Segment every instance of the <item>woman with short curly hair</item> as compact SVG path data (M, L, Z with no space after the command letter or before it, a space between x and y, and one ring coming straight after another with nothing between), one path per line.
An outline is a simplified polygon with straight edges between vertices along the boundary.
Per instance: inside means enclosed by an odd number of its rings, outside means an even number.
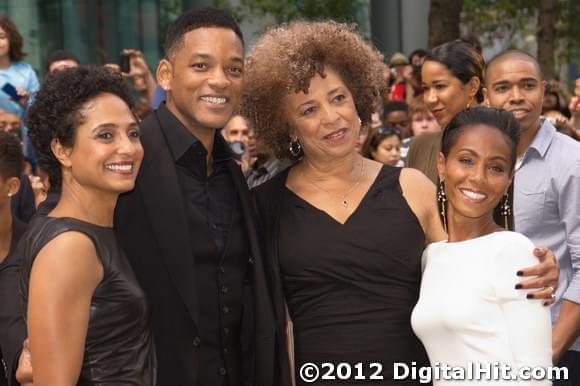
M143 157L139 127L131 109L132 103L129 91L121 76L97 67L79 67L58 72L47 78L30 109L27 122L43 169L48 173L51 187L61 188L61 197L56 207L46 216L36 216L30 224L20 244L19 253L23 260L20 286L24 299L35 385L153 385L155 381L155 362L147 302L130 266L116 240L113 228L113 216L118 196L132 189Z
M265 247L276 298L276 315L279 327L283 329L286 303L294 328L296 369L307 363L337 362L362 363L359 373L367 379L377 370L370 363L379 363L381 367L374 384L393 384L393 362L429 364L423 347L410 328L410 313L418 297L421 268L420 258L425 242L445 239L445 234L437 216L434 186L421 174L413 170L397 168L364 158L354 150L362 124L369 124L383 85L382 66L378 52L370 46L349 26L333 22L295 22L269 31L259 40L248 55L242 111L251 121L259 136L280 155L291 154L298 162L292 167L256 189L256 200L264 225ZM297 384L306 384L305 380L298 377Z

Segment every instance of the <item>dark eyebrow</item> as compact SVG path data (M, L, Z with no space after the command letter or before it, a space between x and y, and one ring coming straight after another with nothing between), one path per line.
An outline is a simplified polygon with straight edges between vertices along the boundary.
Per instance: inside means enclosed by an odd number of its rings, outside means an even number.
M509 85L510 83L509 81L505 80L502 80L492 83L492 87L500 85Z
M92 132L94 132L101 129L115 129L119 126L117 124L111 123L104 123L96 126L92 129Z
M191 59L203 59L207 60L212 59L212 56L209 54L203 53L199 52L201 53L194 53L191 55ZM243 64L243 58L238 56L236 56L230 59L230 60L234 62Z
M536 78L532 77L526 77L518 80L518 83L527 82L532 82L537 83L541 82ZM512 83L506 80L501 80L493 83L492 82L492 86L504 85L508 85Z
M473 150L469 148L463 148L458 150L458 153L462 151L465 151L469 153L478 157L480 157L480 155L476 152ZM500 155L496 155L498 156L493 156L488 159L491 160L502 160L506 162L508 162L506 158Z
M211 56L209 54L199 53L194 53L191 55L191 59L201 58L202 59L210 59Z
M328 92L327 95L331 95L336 93L339 92L342 87L343 86L339 86L335 88Z
M521 81L519 82L532 82L539 83L539 80L533 77L527 77L519 80Z
M462 151L466 151L474 155L479 156L479 154L473 150L468 148L463 148L458 150L458 153Z
M104 123L96 126L90 131L93 132L93 133L101 129L116 129L120 126L114 123ZM130 124L127 126L131 128L138 127L137 121L136 123L135 121Z
M304 106L311 104L315 103L314 102L314 100L310 99L312 100L309 100L300 104L297 106L297 110L298 110Z

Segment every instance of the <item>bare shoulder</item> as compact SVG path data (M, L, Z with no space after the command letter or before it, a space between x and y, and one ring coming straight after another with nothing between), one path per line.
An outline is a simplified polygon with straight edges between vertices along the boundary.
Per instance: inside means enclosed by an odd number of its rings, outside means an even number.
M436 197L436 188L429 178L424 175L421 171L410 168L403 168L399 180L403 195L409 206L419 221L424 231L427 243L443 240L447 238L439 218Z
M65 281L75 278L92 281L101 281L103 274L103 270L102 265L94 244L90 237L81 232L73 231L68 231L58 235L48 242L38 253L34 261L32 269L32 275L51 275L56 282L59 278Z
M412 195L415 193L422 195L428 193L422 189L426 189L430 192L435 192L435 186L427 176L420 171L416 169L410 168L403 168L401 171L400 180L400 184L403 191L403 194L407 196L407 194Z

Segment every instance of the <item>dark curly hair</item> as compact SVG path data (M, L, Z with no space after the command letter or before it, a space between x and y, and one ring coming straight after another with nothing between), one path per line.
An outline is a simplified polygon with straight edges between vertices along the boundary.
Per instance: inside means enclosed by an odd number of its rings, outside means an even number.
M125 101L129 107L133 108L133 103L128 85L121 75L96 66L81 66L56 72L47 77L36 95L34 103L29 108L26 120L30 138L37 152L39 163L42 169L48 173L51 187L60 187L62 182L61 165L51 150L51 141L56 138L64 146L70 147L74 144L76 128L83 123L85 118L82 113L84 105L100 94L107 93L115 95Z
M7 33L9 42L9 56L10 60L14 62L20 61L27 55L22 51L23 47L23 39L16 26L8 16L4 15L0 15L0 27Z
M425 61L434 61L442 64L458 79L464 84L468 83L472 77L477 77L480 81L480 86L475 96L477 102L480 103L484 101L483 91L484 83L484 74L485 62L481 54L475 49L473 45L465 41L457 39L457 40L446 42L430 50L425 57Z
M5 179L15 177L19 178L23 169L24 158L21 145L18 139L13 135L7 132L0 132L0 178Z
M248 55L245 71L244 90L241 112L251 123L257 134L274 152L277 157L284 158L290 157L288 149L290 141L288 121L284 102L287 95L291 92L308 91L310 81L317 73L324 77L324 66L330 66L340 75L353 96L356 108L363 125L370 125L372 113L380 99L381 92L384 87L383 66L379 52L364 41L355 31L355 26L330 21L318 22L295 21L289 24L274 28L265 33L256 43Z

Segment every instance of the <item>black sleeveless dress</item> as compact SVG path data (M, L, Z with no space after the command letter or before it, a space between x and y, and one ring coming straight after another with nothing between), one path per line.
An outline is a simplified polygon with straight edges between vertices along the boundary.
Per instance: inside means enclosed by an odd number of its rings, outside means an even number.
M82 368L77 385L87 386L124 385L146 386L155 385L156 373L156 361L149 315L149 310L144 293L139 286L132 270L124 254L119 248L113 228L99 226L72 218L57 218L38 216L33 219L19 244L19 252L23 259L20 285L24 303L27 304L30 273L33 261L38 253L50 240L67 231L81 232L89 237L93 242L103 267L104 276L95 291L91 300L91 309Z
M303 363L348 362L352 366L362 361L365 381L347 380L343 384L360 384L386 385L406 383L402 380L393 380L393 363L401 362L419 367L429 364L424 348L411 329L410 316L419 295L421 271L421 257L424 246L424 234L418 220L403 197L399 183L400 168L384 166L358 207L343 225L324 212L314 207L286 188L281 203L279 251L282 279L287 306L294 325L295 363L297 372ZM381 363L383 380L370 381L369 377L377 368L369 369L369 363ZM296 380L298 385L306 385L297 373ZM342 384L336 380L330 384Z

